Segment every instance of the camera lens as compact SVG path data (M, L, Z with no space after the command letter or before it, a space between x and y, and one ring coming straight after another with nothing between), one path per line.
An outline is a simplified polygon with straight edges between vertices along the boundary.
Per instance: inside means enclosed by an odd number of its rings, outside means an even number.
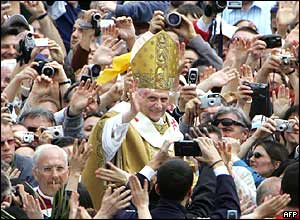
M97 21L101 19L101 17L99 13L94 13L96 14L92 15L92 19Z
M209 99L208 101L208 105L213 106L215 104L215 100L213 99Z
M216 6L217 4L218 8L223 9L225 9L227 5L227 1L216 1Z
M53 67L49 66L46 66L42 68L42 72L41 73L49 77L53 77L54 73L54 71Z
M173 13L168 14L167 17L167 24L172 27L179 27L181 23L181 16L178 14L173 12Z
M60 131L54 131L54 133L53 133L55 137L58 137L60 133L58 132Z
M32 38L33 37L32 33L28 33L27 36L27 38Z

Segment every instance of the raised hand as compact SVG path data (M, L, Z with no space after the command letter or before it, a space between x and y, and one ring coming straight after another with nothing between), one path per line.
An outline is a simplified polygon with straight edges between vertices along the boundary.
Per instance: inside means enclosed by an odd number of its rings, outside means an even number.
M149 31L154 34L155 34L164 29L165 25L165 23L164 12L160 11L154 11L153 17L152 18L150 22Z
M12 167L9 167L7 171L6 171L10 179L17 178L20 176L21 172L21 171L16 168L13 169Z
M48 47L50 52L51 58L61 64L65 63L64 62L64 54L63 49L59 46L60 45L53 40L49 39L48 40Z
M80 82L79 86L74 93L70 101L70 106L69 113L72 115L77 115L83 112L83 111L88 105L94 101L94 97L97 95L100 88L101 87L97 86L95 80L92 84L90 79L89 78L86 82L82 81Z
M125 190L125 186L121 186L112 192L112 188L108 187L105 192L103 197L100 210L99 210L94 218L96 219L103 218L111 218L113 214L114 214L119 210L127 207L130 205L129 201L133 198L130 194L130 190L123 191Z
M105 163L108 165L109 165L110 169L104 168L99 168L95 171L96 177L103 180L108 181L116 185L117 186L126 185L131 174L117 167L113 164L110 162Z
M297 17L298 17L299 20L299 2L297 1L281 1L283 2L279 2L279 7L276 16L277 24L280 25L287 25L291 24L296 21Z
M75 139L73 146L73 151L70 157L70 173L76 173L80 174L84 168L87 160L92 151L93 151L92 146L91 144L87 143L85 139L81 141L80 145L78 147L78 139Z
M74 190L71 194L71 196L69 202L70 209L69 214L69 219L76 219L77 214L79 205L79 196L78 192L74 192Z
M156 153L151 160L147 165L151 167L153 170L157 170L164 162L171 158L168 152L169 148L174 141L168 140L167 140L162 144L164 145L160 148L159 152Z
M220 163L216 164L215 165L215 166L221 164L221 161L224 165L224 162L222 162L222 159L216 148L212 139L205 137L198 137L197 139L193 139L198 143L200 150L201 148L202 156L196 157L195 157L198 161L208 163L206 164L213 165L215 162L220 161Z
M33 16L38 17L41 15L42 15L47 12L42 1L24 1L22 2L21 2L25 7Z
M181 112L185 112L186 105L188 101L196 97L197 97L196 86L192 85L187 85L182 87L181 86L179 93L178 107L180 111Z
M129 184L131 191L132 197L132 201L136 208L137 208L138 214L139 219L147 219L151 218L151 215L148 207L149 205L148 185L148 181L146 180L144 180L144 184L143 189L138 179L135 175L132 175L129 179Z
M29 219L43 219L44 217L41 209L40 206L38 198L34 198L33 196L26 192L23 201L23 209L26 213Z
M212 88L213 87L222 87L231 81L238 77L238 73L236 69L234 68L226 67L218 71L211 74L207 79L210 83Z
M262 126L260 127L254 132L253 136L257 141L257 139L261 139L269 135L273 134L276 130L276 122L271 118L267 118L267 120L263 122Z
M194 125L195 119L196 118L200 115L200 111L201 111L200 107L201 103L198 97L197 97L188 101L185 106L185 112L182 118L182 122L187 125L192 126Z
M119 33L119 37L124 40L127 41L131 39L135 39L135 30L132 19L131 17L121 16L121 17L114 18L116 17L111 18L115 21L115 24L117 28Z
M291 101L289 88L284 86L285 85L280 85L279 87L278 94L276 97L276 93L273 89L272 94L272 98L273 110L274 114L280 117L283 116L283 115L291 105Z

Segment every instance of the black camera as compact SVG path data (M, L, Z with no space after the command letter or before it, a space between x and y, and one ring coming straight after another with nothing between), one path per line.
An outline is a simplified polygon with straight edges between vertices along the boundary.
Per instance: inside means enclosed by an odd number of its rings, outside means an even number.
M31 57L31 53L34 47L35 47L35 43L34 38L32 33L28 33L24 38L19 41L18 50L18 51L20 54L18 58L20 61L21 59L21 65L23 64L23 60L26 65L29 61Z
M80 82L83 81L86 83L89 78L91 82L92 81L92 77L89 75L82 75L80 81Z
M265 35L258 39L264 41L266 44L267 45L266 48L270 48L281 47L282 45L282 39L281 35L277 34L272 34L268 35Z
M181 15L179 13L175 12L170 12L172 13L167 14L165 18L165 19L167 26L174 28L178 28L181 24L182 20L181 19Z
M100 73L101 69L101 66L97 64L92 64L88 65L88 67L89 75L93 77L98 77Z
M224 11L224 10L227 6L227 1L211 1L211 5L208 4L203 7L203 6L201 7L205 9L204 10L205 16L210 17L213 15L215 15Z
M267 90L268 84L262 83L258 83L243 81L242 84L247 86L251 88L253 92L251 96L254 97L259 97L263 98L266 96L264 95L266 90Z
M91 18L91 24L93 29L95 29L95 36L99 36L100 34L100 30L101 26L100 23L101 19L101 15L98 13L96 13L92 15Z
M36 61L37 63L38 64L32 67L33 68L39 73L37 74L41 75L43 74L51 78L52 77L53 77L56 72L56 68L55 70L54 68L50 66L48 66L44 65L48 63L52 61L51 60L45 59L35 59L35 63Z
M174 142L174 146L175 156L201 156L202 154L202 153L198 144L198 143L192 140L182 140L184 141L180 141Z

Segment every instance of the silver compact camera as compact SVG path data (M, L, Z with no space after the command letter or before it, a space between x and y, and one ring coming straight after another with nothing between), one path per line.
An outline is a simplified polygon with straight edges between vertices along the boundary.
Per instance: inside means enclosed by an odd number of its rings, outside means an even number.
M221 101L221 97L219 93L210 93L212 94L207 94L203 96L200 96L199 98L201 102L200 108L203 109L210 107L216 106L220 106L222 104Z
M34 133L32 132L24 132L22 139L22 142L27 143L32 143L34 140Z
M290 123L288 122L290 121L279 119L274 119L274 120L276 124L276 131L281 132L287 131L291 131L292 129L292 127Z
M288 66L292 68L296 68L298 66L298 62L297 61L292 55L288 54L280 54L276 55L281 59L281 64L284 66Z
M45 130L46 132L51 134L53 137L53 139L57 138L64 137L64 134L62 125L57 126L49 127L45 128L44 132Z

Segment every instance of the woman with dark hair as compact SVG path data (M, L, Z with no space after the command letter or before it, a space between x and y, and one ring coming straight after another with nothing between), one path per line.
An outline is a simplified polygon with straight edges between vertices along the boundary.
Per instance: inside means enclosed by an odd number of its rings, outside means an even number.
M252 156L250 158L250 166L258 173L262 176L265 177L270 177L274 171L275 170L279 167L282 162L288 159L288 152L286 148L282 144L268 140L264 140L262 141L258 141L254 147Z

